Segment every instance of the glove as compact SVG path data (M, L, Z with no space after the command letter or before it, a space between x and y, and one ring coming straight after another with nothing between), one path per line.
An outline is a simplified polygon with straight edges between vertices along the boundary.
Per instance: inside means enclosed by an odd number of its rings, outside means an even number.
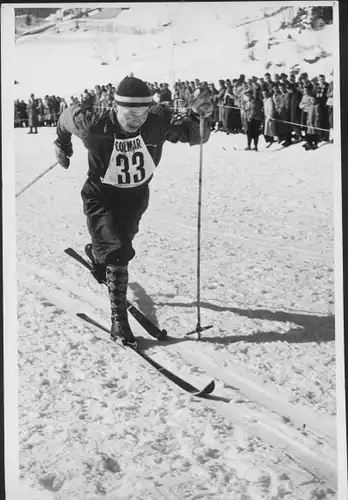
M206 89L204 90L200 90L200 92L193 100L191 104L191 110L196 114L204 117L205 118L209 117L213 112L214 106L210 90Z
M70 163L70 159L69 159L73 154L72 144L64 145L57 139L58 140L54 141L55 147L55 152L59 165L66 169L69 167Z

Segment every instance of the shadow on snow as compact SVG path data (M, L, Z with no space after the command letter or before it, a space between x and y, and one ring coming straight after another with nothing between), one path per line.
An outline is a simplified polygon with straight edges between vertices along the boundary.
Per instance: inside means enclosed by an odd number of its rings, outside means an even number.
M148 319L158 327L159 327L158 320L156 314L156 305L153 301L151 297L147 294L145 289L137 282L132 282L134 283L129 283L129 287L132 289L134 297L132 302L136 302L141 308L142 312L146 315Z
M202 339L216 342L229 343L241 341L254 343L284 341L290 343L296 343L315 342L317 343L335 341L335 319L333 315L324 316L296 313L291 313L283 311L270 311L266 309L244 309L233 307L224 307L202 302L201 304L202 308L209 309L218 312L228 311L234 314L252 319L257 319L280 322L288 322L297 324L301 328L291 328L288 332L282 333L271 331L265 332L259 331L249 335L235 335L228 337L224 336L220 337L208 337L202 336ZM172 302L174 303L158 303L159 306L166 305L171 305L174 307L196 307L196 301L189 304Z
M283 334L275 331L258 331L249 335L212 336L208 337L202 334L202 340L226 344L243 341L253 343L271 342L282 341L290 343L329 342L335 340L335 319L333 315L323 316L282 311L272 311L265 309L244 309L233 307L219 306L205 302L201 302L201 308L219 312L227 312L252 319L257 319L280 322L287 322L299 325L299 328L292 328ZM189 308L197 307L197 302L186 303L178 302L154 302L144 289L137 283L131 283L131 287L134 293L135 301L140 305L141 309L153 323L159 326L156 314L156 307L167 306ZM176 343L180 339L169 338L167 343Z

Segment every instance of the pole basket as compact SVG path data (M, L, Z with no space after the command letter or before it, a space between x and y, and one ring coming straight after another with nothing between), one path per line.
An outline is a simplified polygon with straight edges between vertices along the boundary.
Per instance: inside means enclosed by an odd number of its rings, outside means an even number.
M209 329L213 328L213 325L211 325L203 327L198 324L197 323L196 329L187 333L186 332L186 336L192 335L196 333L197 333L198 337L198 340L202 339L201 338L201 332L202 332Z

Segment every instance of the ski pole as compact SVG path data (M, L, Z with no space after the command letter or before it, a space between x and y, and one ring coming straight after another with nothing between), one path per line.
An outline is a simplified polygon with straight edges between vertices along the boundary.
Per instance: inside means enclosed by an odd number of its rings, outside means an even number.
M200 115L200 148L199 171L198 194L198 205L197 228L197 324L196 329L186 334L186 335L190 335L196 333L198 334L198 340L200 340L202 331L212 328L213 324L205 327L201 327L201 304L200 289L201 267L201 218L202 196L202 186L203 164L203 152L204 130L204 117Z
M46 174L56 166L58 165L58 162L56 162L47 169L42 173L38 176L26 186L17 193L16 193L15 197L17 198L19 196L35 183L42 177Z

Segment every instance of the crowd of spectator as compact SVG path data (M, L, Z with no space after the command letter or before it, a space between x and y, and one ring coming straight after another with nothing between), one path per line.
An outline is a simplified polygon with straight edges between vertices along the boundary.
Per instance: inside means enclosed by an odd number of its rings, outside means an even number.
M254 140L254 149L258 150L258 137L263 134L268 147L277 142L286 147L294 143L303 141L306 149L317 149L319 141L331 141L330 134L333 128L333 82L327 82L325 75L321 74L310 80L307 73L303 73L297 76L294 72L289 75L283 73L274 75L272 80L270 73L266 73L263 78L254 77L247 79L244 74L235 79L219 80L218 89L214 83L201 82L197 79L193 81L176 82L174 86L173 104L175 108L188 107L197 90L201 88L209 88L213 94L215 105L213 116L213 127L215 131L222 131L228 133L245 133L247 137L247 150L251 149L251 144ZM159 100L167 100L162 90L159 94Z
M213 97L215 106L213 114L212 127L214 131L221 131L229 134L244 133L248 139L246 149L250 150L252 141L257 152L259 136L263 134L268 147L277 142L286 147L302 140L306 149L317 149L319 141L332 141L330 134L333 128L333 82L327 82L325 76L321 74L310 80L307 73L299 74L273 74L273 80L269 72L262 77L254 77L247 79L244 74L235 79L220 80L216 89L215 84L197 79L193 81L177 81L171 91L167 83L147 82L155 103L162 103L176 110L188 109L194 97L203 89L209 89ZM28 102L15 100L15 127L26 126L30 129L28 133L37 133L37 126L55 126L61 112L70 105L77 104L92 106L97 110L112 108L114 104L115 87L110 83L105 86L96 85L92 90L85 89L79 97L71 96L69 100L59 97L47 95L43 98L36 98L32 93Z
M14 127L29 127L29 134L34 133L38 134L38 126L56 126L59 116L68 105L65 99L60 97L46 95L44 98L35 98L35 94L31 94L27 103L23 100L17 99L14 104Z

